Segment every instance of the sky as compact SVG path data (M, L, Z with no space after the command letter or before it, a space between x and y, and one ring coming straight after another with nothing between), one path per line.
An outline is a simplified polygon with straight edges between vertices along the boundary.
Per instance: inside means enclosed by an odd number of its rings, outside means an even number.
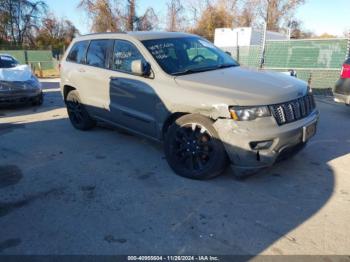
M296 17L303 22L303 28L306 30L310 30L314 32L318 35L320 35L326 32L335 35L342 36L345 30L350 29L350 21L349 17L350 13L350 0L306 0L306 3L297 10ZM55 13L59 17L65 17L73 22L82 34L89 33L89 26L87 20L87 18L81 10L76 8L80 0L46 0L47 3L51 11ZM147 7L153 7L157 14L164 20L166 13L166 6L167 0L137 0L137 12L141 13L145 11Z

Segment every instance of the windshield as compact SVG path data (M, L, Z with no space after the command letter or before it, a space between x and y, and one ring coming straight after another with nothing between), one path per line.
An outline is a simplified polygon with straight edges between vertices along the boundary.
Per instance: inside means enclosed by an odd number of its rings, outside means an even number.
M188 74L218 69L227 67L240 66L232 57L216 47L208 41L198 37L184 37L182 38L157 39L141 41L156 60L163 70L169 74L174 75Z
M15 59L10 56L2 55L0 55L0 68L12 68L17 66L18 64L18 63Z

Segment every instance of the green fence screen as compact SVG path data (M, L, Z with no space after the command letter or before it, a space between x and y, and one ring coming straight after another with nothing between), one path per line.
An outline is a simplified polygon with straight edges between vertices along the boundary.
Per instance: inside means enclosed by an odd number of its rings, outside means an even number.
M9 54L15 57L21 64L25 64L26 63L30 64L33 68L38 69L40 68L44 70L48 69L52 69L54 68L56 64L52 56L52 54L51 50L0 50L0 53L4 53Z
M342 64L346 58L348 41L347 39L325 39L315 40L267 41L266 45L263 69L282 72L292 69L297 70L298 78L310 82L311 86L315 88L331 88L339 77ZM239 61L241 65L255 68L259 67L262 53L262 46L244 46L246 47L222 48L225 50L231 52L232 56Z

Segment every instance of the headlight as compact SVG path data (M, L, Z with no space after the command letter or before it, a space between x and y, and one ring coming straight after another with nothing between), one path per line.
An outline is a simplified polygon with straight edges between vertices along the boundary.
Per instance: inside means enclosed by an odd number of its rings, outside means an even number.
M36 77L32 75L31 78L31 80L30 78L27 82L26 80L26 86L27 84L29 88L35 89L40 88L40 83Z
M234 120L243 121L253 120L257 118L271 116L271 114L269 108L266 106L261 106L257 107L230 107L230 112L231 116Z

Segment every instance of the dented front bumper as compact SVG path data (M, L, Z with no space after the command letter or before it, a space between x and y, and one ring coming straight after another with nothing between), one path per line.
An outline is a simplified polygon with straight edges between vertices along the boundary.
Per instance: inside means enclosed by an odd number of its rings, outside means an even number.
M257 119L253 121L235 121L231 119L218 119L214 124L220 138L223 143L236 175L242 175L254 173L264 168L271 166L283 156L284 157L287 153L291 153L300 149L306 143L303 129L313 124L317 124L319 113L315 109L309 116L295 122L279 126L273 117L268 117ZM257 143L265 141L272 141L268 143L268 148L260 149L254 149L252 146Z
M34 79L35 80L21 81L0 81L0 105L5 105L18 103L29 102L35 101L35 100L42 95L42 90L41 85L38 80Z

